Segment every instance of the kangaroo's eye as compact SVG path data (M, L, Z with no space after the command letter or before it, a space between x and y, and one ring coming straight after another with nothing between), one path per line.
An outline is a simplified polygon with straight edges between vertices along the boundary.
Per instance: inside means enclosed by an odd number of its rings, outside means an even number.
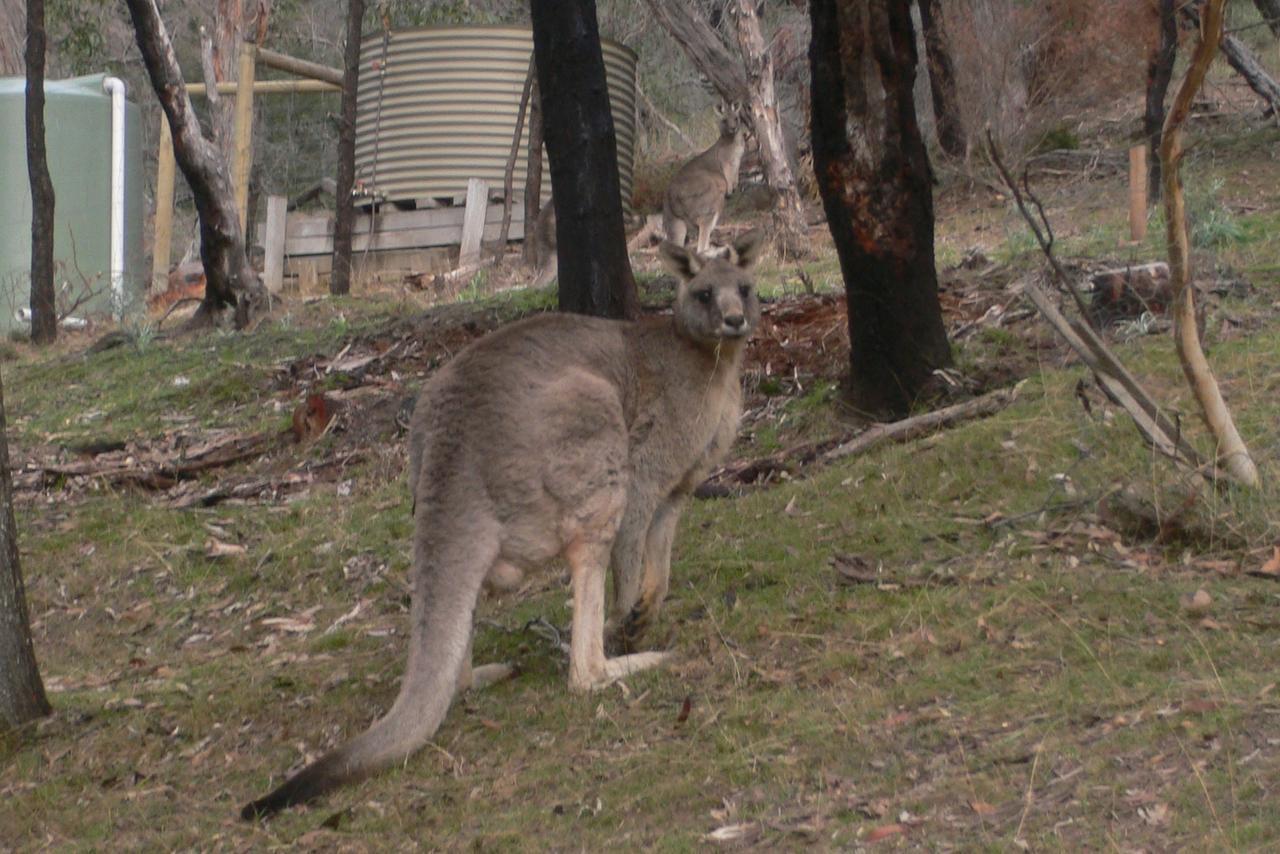
M694 293L695 299L702 304L707 305L711 303L712 295L710 290L701 290Z
M741 298L746 299L750 297L751 293L751 289L750 285L744 284L739 286L739 293Z

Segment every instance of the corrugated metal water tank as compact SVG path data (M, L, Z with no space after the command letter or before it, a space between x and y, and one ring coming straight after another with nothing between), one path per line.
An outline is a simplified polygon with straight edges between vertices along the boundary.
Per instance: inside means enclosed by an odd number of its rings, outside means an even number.
M45 112L47 160L55 192L54 235L55 282L60 310L79 300L87 289L92 294L73 311L77 317L110 315L113 307L110 278L111 168L111 98L104 90L105 74L45 82ZM29 305L31 232L31 203L25 144L25 77L0 78L0 153L0 331L15 327L15 312ZM124 308L128 310L139 302L148 278L142 253L142 162L140 110L135 103L125 104L125 199Z
M481 26L391 31L385 45L382 33L367 34L362 41L357 117L356 176L392 201L407 202L465 195L468 178L476 177L488 181L491 188L501 188L532 48L532 30L517 27ZM618 42L603 39L602 48L618 151L623 206L630 206L636 139L636 53ZM527 172L526 145L522 142L515 169L515 198L521 197ZM551 186L544 159L543 188Z

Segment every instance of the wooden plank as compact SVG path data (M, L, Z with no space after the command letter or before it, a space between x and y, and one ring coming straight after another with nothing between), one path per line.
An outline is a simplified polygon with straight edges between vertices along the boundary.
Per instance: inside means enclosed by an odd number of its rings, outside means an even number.
M1147 185L1146 144L1130 147L1129 154L1129 213L1130 239L1135 242L1145 241L1147 230Z
M479 263L482 236L488 204L488 185L486 181L476 178L470 178L468 185L460 243L459 268Z
M266 80L253 82L252 91L256 94L317 93L340 92L342 87L318 80ZM222 81L215 86L218 94L235 94L239 91L236 81ZM204 96L208 90L204 83L191 83L186 86L189 96Z
M172 236L174 184L175 178L175 164L172 137L167 118L162 111L158 149L153 240L153 266L150 287L153 292L167 288Z
M239 55L238 86L234 115L234 141L232 179L242 232L247 228L248 185L252 161L253 91L256 46L250 42L243 42Z
M287 197L271 195L267 197L264 248L264 284L270 293L280 293L283 287L284 256L287 219Z
M259 48L257 52L258 60L267 66L303 77L324 81L339 86L343 86L343 70L304 60L264 48Z
M458 245L461 237L460 227L455 226L412 230L404 230L390 233L378 232L374 237L371 246L368 233L353 235L353 252L408 249ZM327 254L332 252L332 233L302 237L287 237L285 245L285 254L289 257ZM494 241L500 236L500 221L486 223L483 233L483 240ZM523 238L523 224L513 224L508 237L518 240Z

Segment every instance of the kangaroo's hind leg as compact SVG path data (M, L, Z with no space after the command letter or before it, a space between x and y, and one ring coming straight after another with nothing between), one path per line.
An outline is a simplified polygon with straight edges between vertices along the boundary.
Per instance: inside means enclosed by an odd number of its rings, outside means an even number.
M656 619L668 591L672 546L678 522L687 500L685 495L673 495L665 500L658 508L646 533L643 549L642 573L637 594L625 612L618 634L619 648L629 652Z
M606 658L604 650L604 622L606 573L610 548L608 543L585 543L580 541L570 545L565 553L571 570L574 597L569 683L572 690L585 691L601 688L629 674L658 665L667 658L667 653L649 652Z

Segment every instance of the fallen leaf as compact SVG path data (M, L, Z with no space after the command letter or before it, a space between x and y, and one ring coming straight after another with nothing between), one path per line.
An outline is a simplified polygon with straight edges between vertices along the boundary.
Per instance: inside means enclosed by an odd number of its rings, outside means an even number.
M1169 807L1163 803L1157 803L1149 806L1140 807L1137 812L1147 824L1153 826L1157 826L1165 824L1168 822L1170 815Z
M1276 545L1274 549L1272 557L1255 570L1248 571L1248 574L1261 577L1280 578L1280 545Z
M723 826L716 829L707 834L705 839L714 842L731 842L745 839L754 836L759 828L753 823L742 823Z
M1180 599L1181 607L1187 615L1195 617L1206 615L1211 608L1213 600L1208 592L1202 588L1197 590L1192 594L1184 594Z
M229 557L239 557L248 554L245 546L238 544L224 542L215 538L209 538L204 545L204 553L207 558L214 559Z
M677 725L685 723L690 715L692 704L692 700L691 695L687 695L684 699L680 712L678 714L676 721Z
M875 827L867 835L866 840L869 842L876 842L893 836L905 834L908 829L906 825L898 823Z
M997 808L993 804L978 800L969 801L970 808L977 814L981 816L991 816L997 812Z

